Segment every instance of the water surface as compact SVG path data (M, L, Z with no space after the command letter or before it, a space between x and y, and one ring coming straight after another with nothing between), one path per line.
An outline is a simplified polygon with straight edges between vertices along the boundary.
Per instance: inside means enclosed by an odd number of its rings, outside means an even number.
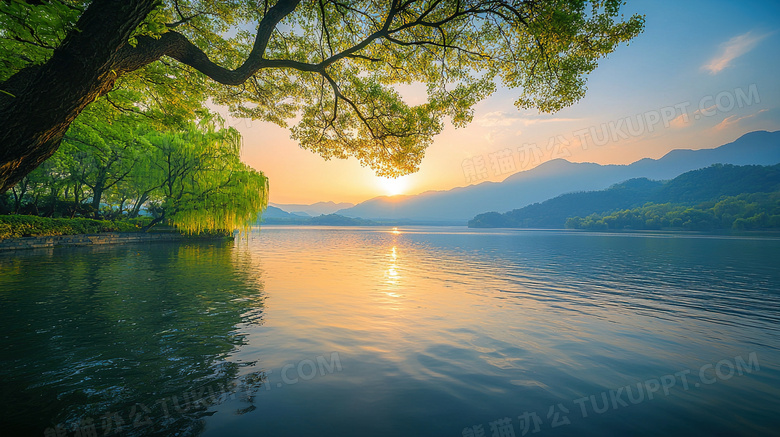
M70 435L93 426L97 434L224 435L420 436L621 435L772 435L780 426L780 297L779 240L691 235L617 234L535 231L470 230L463 228L338 228L266 227L232 243L173 243L37 251L0 256L2 419L9 429L36 436L59 428Z

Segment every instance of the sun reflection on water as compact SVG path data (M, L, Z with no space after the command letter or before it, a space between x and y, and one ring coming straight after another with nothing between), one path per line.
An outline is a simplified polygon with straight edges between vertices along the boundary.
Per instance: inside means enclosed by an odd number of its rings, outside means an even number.
M403 293L401 293L401 280L402 278L399 272L398 260L399 258L397 246L394 245L391 249L387 256L389 263L385 272L385 285L382 293L390 299L387 299L387 303L398 304L400 299L404 297ZM400 307L392 306L393 309L400 309Z
M400 284L401 275L398 272L398 256L397 247L393 246L388 256L389 260L389 265L385 274L386 280L387 285L393 288L397 288ZM393 291L388 291L384 293L393 297L400 297L401 295Z

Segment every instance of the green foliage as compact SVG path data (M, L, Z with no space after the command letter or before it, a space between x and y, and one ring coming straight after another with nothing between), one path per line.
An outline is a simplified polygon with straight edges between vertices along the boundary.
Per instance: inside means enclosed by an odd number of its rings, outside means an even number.
M723 196L735 196L743 193L770 192L780 190L780 165L766 166L758 166L752 165L740 166L725 164L717 164L697 170L687 172L677 177L670 183L665 185L651 200L657 203L667 202L692 204L717 199Z
M16 72L29 65L35 65L45 62L68 33L75 29L75 23L87 2L83 1L65 1L55 0L43 2L34 5L17 0L0 2L0 83Z
M163 0L133 32L127 44L136 48L135 54L149 55L166 34L178 33L203 53L185 56L160 50L156 61L132 71L112 71L119 76L114 90L101 99L118 108L145 113L166 126L184 127L207 98L230 109L233 115L272 122L289 128L301 146L328 159L354 157L383 176L396 176L416 171L433 137L442 131L445 119L460 127L471 121L475 104L490 95L500 85L517 91L516 106L551 113L574 103L585 95L587 75L597 67L598 61L643 31L644 16L624 17L620 11L623 1L560 0L540 2L451 1L429 0L409 2L369 1L273 1ZM84 9L109 7L99 2L57 0L37 6L18 1L0 2L0 83L24 67L45 62L68 33L77 31L75 24ZM410 104L398 90L398 85L425 84L428 98L420 104ZM294 7L264 36L257 34L258 24L268 20L274 8L288 4ZM250 70L237 85L223 76L237 69Z
M240 162L241 137L233 128L216 130L214 124L206 123L202 126L190 125L186 130L174 132L151 132L145 136L150 146L150 153L145 156L138 172L146 180L145 184L157 187L156 199L160 210L159 216L169 218L175 226L188 233L199 233L206 230L231 230L248 226L267 205L268 197L268 179L261 173Z
M585 218L575 217L567 219L566 228L597 230L620 230L624 229L645 230L676 229L700 231L706 231L722 229L745 230L780 229L780 191L769 193L757 193L726 197L716 202L709 202L692 207L676 204L649 204L642 207L618 211L608 214L592 214Z
M49 218L25 215L7 215L0 217L0 239L34 236L49 236L83 234L91 234L105 232L134 232L141 231L143 225L136 221L118 221L98 220L83 218L67 219Z
M147 209L155 215L149 226L166 221L187 233L198 233L210 231L229 232L249 225L267 205L268 182L263 174L240 162L241 136L233 129L219 129L220 120L214 117L202 118L199 125L191 123L181 130L156 130L156 123L145 122L135 114L122 114L106 121L90 110L71 126L61 148L50 160L30 174L11 190L10 202L15 212L50 216L137 217L141 209Z
M520 92L515 105L551 113L574 103L585 94L585 76L597 66L597 60L642 31L643 17L635 16L620 22L617 2L559 1L498 6L498 2L452 2L426 1L404 3L393 11L389 2L367 2L357 5L334 2L303 2L289 18L289 30L276 33L269 43L266 58L285 59L307 65L326 65L319 73L292 71L261 70L254 75L255 86L219 94L218 101L228 104L237 113L270 120L301 118L291 132L300 145L327 158L354 157L383 176L395 176L416 171L433 136L441 132L444 116L460 127L472 120L474 104L494 92L498 83ZM395 89L398 84L426 83L428 102L409 106ZM285 102L285 107L271 108L269 102ZM249 109L247 103L257 104Z

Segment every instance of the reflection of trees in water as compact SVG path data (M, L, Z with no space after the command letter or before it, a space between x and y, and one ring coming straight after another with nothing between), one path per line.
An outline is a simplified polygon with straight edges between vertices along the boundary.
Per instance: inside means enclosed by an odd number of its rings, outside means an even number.
M119 434L127 436L156 435L194 435L201 431L203 426L202 418L215 413L209 411L209 407L231 400L238 400L249 405L234 411L238 416L255 410L254 397L256 392L266 380L266 375L262 371L250 373L240 377L235 376L238 370L233 362L228 364L234 364L233 368L223 374L221 378L214 378L208 381L207 385L194 385L190 390L157 399L149 398L122 406L118 404L106 404L101 407L109 409L98 416L78 415L72 414L63 421L44 430L44 435L108 435Z
M211 405L235 399L244 403L238 414L253 410L254 393L265 381L264 372L247 372L255 363L226 362L227 356L246 341L243 326L262 323L263 296L261 279L241 261L242 254L228 244L198 243L61 250L0 257L0 301L2 316L0 388L4 394L0 401L7 428L13 434L33 434L70 435L113 434L118 431L123 435L197 433Z

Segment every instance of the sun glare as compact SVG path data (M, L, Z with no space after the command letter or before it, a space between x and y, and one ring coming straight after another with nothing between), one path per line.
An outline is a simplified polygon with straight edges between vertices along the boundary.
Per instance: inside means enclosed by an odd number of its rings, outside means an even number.
M401 194L405 193L408 187L408 177L390 178L381 177L376 179L379 186L387 195L392 196Z

